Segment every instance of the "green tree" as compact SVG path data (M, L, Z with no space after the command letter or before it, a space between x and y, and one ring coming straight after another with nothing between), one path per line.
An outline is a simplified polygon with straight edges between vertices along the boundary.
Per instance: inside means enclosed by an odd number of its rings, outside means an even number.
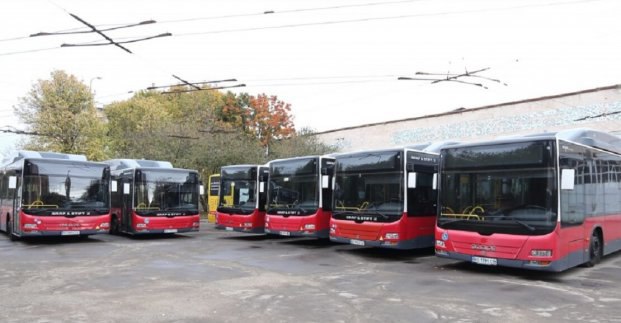
M316 136L314 131L309 128L304 128L285 139L275 141L271 146L269 158L271 159L284 158L313 155L322 155L335 152L337 147L327 145L320 142Z
M107 157L105 133L106 129L105 125L97 115L94 105L93 96L89 88L75 77L63 71L58 70L51 73L51 79L37 81L27 95L21 98L19 104L14 109L20 120L26 124L29 131L37 133L40 135L28 139L24 145L25 149L80 154L85 154L89 159L100 160Z

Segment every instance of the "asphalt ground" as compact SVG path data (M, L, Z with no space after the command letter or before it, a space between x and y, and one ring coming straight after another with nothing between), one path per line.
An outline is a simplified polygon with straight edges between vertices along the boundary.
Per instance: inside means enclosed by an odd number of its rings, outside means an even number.
M50 238L11 242L6 235L0 235L0 322L383 322L621 322L621 252L608 256L594 268L579 267L559 274L480 266L435 257L432 250L401 251L337 244L322 240L244 234L215 230L212 224L203 221L200 232L180 235L132 238L125 236L98 235L85 239Z

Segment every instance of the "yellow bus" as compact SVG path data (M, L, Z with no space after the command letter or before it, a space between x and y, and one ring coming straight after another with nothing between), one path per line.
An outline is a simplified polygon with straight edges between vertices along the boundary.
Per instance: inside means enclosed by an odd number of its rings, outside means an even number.
M213 174L209 176L208 183L208 194L207 192L208 198L207 202L208 204L208 223L215 223L215 218L216 210L218 206L219 202L220 178L220 174Z

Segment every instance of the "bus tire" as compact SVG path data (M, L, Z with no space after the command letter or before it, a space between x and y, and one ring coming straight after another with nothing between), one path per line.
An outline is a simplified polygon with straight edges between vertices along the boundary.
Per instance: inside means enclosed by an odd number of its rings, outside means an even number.
M603 241L601 235L598 230L595 230L592 235L590 240L589 249L589 260L586 264L587 267L592 267L601 261L603 254Z
M10 218L7 218L7 233L9 237L10 241L15 241L19 240L17 236L13 234L12 223L10 220Z
M112 216L111 222L110 229L109 233L113 235L118 235L119 233L119 224L118 220L116 216Z

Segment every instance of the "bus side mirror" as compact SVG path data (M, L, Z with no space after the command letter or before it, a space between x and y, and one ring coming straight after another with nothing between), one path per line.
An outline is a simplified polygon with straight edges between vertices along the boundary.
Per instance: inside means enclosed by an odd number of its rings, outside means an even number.
M111 192L117 192L118 190L118 184L116 180L112 180L111 183Z
M10 176L9 179L8 188L11 189L16 189L17 187L17 177L15 176Z
M409 172L408 175L408 180L407 187L410 188L416 188L416 184L417 174L416 172Z
M202 196L205 194L204 185L200 185L199 188L199 194Z
M329 188L329 184L330 176L328 175L322 175L322 188L325 189Z
M562 169L561 178L561 189L564 190L573 190L574 188L575 176L575 170L573 169Z

